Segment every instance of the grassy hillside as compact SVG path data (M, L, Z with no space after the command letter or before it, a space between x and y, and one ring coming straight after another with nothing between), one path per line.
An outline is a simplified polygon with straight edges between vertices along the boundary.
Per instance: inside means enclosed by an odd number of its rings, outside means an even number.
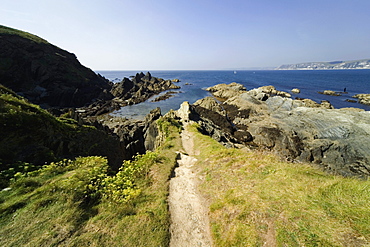
M303 164L295 164L283 162L270 153L225 148L211 138L202 135L193 127L196 138L195 146L202 147L199 157L198 168L204 178L201 183L201 191L209 202L211 227L216 246L265 246L305 246L370 246L370 181L364 181L325 174L319 170Z
M22 37L33 41L37 43L48 43L47 41L35 35L31 34L30 33L19 30L4 26L0 25L0 34L17 35Z
M7 185L5 179L19 171L29 171L37 168L43 165L47 162L55 161L64 158L71 158L79 156L97 155L108 156L111 167L117 167L117 164L121 165L123 159L123 155L120 146L119 141L103 132L96 129L90 126L82 126L77 124L74 120L66 118L56 118L38 106L30 103L26 100L0 84L0 181L0 188Z
M144 155L137 156L134 161L125 161L117 174L113 175L108 172L107 159L100 157L82 157L75 160L65 160L45 166L41 169L26 173L17 173L11 183L11 190L0 191L0 246L168 246L169 240L169 217L167 204L168 182L172 170L175 164L176 150L180 149L179 129L166 120L160 120L160 125L163 132L167 133L165 142L157 152L150 152Z
M111 99L112 95L108 92L112 89L112 84L107 80L89 69L80 64L75 54L71 53L60 48L35 35L0 25L0 83L18 93L20 93L31 102L35 104L41 105L45 108L54 107L81 107L91 103L98 99Z

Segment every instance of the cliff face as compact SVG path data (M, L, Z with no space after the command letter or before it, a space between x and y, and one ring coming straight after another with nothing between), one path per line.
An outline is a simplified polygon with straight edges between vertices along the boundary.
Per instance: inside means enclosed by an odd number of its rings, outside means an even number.
M334 69L332 70L347 69L370 69L370 59L364 59L362 60L348 61L344 61L322 62L312 62L306 63L292 64L288 64L279 66L276 70L329 70Z
M44 107L80 107L91 103L97 99L111 99L113 95L109 94L112 84L102 77L96 74L91 70L81 65L75 55L59 48L38 37L31 34L2 26L0 26L0 83L4 85L28 99L33 103L38 104Z

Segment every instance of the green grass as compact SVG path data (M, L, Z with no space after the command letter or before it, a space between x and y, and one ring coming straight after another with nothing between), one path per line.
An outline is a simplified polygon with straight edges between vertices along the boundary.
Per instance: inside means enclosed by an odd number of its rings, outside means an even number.
M195 135L195 146L202 147L198 165L202 171L203 181L200 189L209 203L211 225L215 246L262 246L267 242L269 246L370 246L370 182L330 175L308 165L283 162L273 154L266 152L231 149L227 149L208 137L198 133L194 125L191 129Z
M22 37L33 41L37 43L43 43L47 44L49 43L45 40L35 35L31 34L30 33L19 30L4 26L0 25L0 35L17 35Z
M118 174L111 174L106 159L101 157L82 157L72 161L66 160L48 165L36 171L16 173L11 183L11 190L0 191L0 246L168 246L170 237L169 228L170 223L167 200L169 179L175 165L176 151L181 150L180 125L172 119L161 118L157 123L160 130L163 143L155 152L137 156L133 161L126 161ZM203 178L200 183L200 190L209 205L209 213L214 246L370 246L370 182L366 181L329 175L306 164L297 164L284 162L271 153L244 149L227 149L212 139L199 133L194 125L189 128L195 137L194 146L199 147L197 169ZM25 171L27 164L20 164Z
M176 155L175 151L181 148L178 125L173 127L173 121L168 121L164 119L161 124L168 130L168 135L164 135L165 143L154 153L150 152L144 155L140 155L133 161L125 161L120 171L115 175L110 174L107 159L100 157L82 157L75 160L65 160L45 166L41 169L27 173L17 173L11 185L11 190L0 192L0 246L168 246L170 237L169 228L169 215L167 202L169 178L175 164ZM126 200L117 200L117 195L122 197Z

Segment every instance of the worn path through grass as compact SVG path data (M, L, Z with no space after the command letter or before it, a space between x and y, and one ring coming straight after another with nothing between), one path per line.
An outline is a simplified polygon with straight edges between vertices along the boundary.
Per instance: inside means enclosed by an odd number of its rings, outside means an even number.
M200 195L197 188L198 180L197 173L195 172L194 165L198 160L193 156L198 153L194 147L193 136L187 129L187 125L185 124L181 137L182 137L182 143L186 153L180 152L179 155L178 166L175 170L175 175L170 181L169 206L171 217L171 228L170 226L171 235L170 246L176 247L187 246L211 246L212 241L211 239L208 215L208 207L206 207L204 201Z

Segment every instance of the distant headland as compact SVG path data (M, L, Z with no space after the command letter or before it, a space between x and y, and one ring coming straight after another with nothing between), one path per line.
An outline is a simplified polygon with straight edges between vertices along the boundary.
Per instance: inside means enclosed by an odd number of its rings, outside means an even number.
M330 70L351 69L370 69L370 59L363 59L361 60L343 61L321 62L312 62L293 64L288 64L282 65L274 69L277 70Z

